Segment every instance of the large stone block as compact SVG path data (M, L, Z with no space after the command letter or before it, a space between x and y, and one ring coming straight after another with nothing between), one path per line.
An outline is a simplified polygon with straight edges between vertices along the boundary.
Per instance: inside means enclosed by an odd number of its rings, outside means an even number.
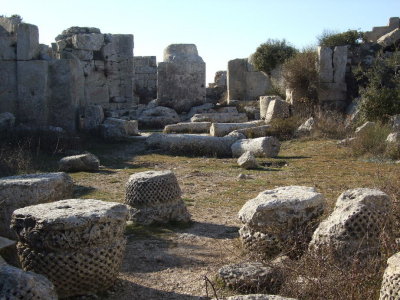
M24 23L20 23L18 27L17 32L17 60L28 60L37 59L39 54L39 35L38 26Z
M54 126L61 127L66 130L73 132L78 129L78 109L84 100L84 78L82 69L78 61L62 59L63 60L55 60L50 63L49 72L49 84L51 91L51 95L49 98L49 123Z
M400 28L396 28L396 29L386 34L378 39L377 43L381 45L383 48L388 47L393 45L395 46L399 44L400 38Z
M0 61L5 60L16 60L16 46L15 39L14 37L6 36L2 36L0 33Z
M247 59L235 59L228 62L227 81L228 96L228 100L245 100L246 94L246 85L245 87L246 82L247 64Z
M333 68L334 66L333 75L333 81L336 83L345 83L345 79L346 69L348 57L348 47L346 46L337 46L334 48L333 61Z
M283 100L278 96L275 96L275 98L271 100L268 106L267 112L265 116L265 122L268 123L275 119L281 119L288 118L290 113L289 108L289 103Z
M253 100L257 99L262 95L264 95L270 90L271 86L271 82L268 76L262 72L248 72L246 75L246 99L244 100Z
M16 116L17 108L17 63L13 61L0 61L0 112L8 112L12 113Z
M103 46L104 40L104 35L102 34L94 33L90 33L88 34L77 34L72 36L72 45L73 45L75 49L87 50L92 51L99 51L102 46Z
M107 82L109 94L110 101L116 103L127 102L132 101L133 95L133 79L134 75L133 62L133 58L119 61L105 61L105 72L107 75Z
M197 49L195 45L191 44L175 44L167 47L164 52L164 62L159 63L157 77L158 82L157 97L160 102L160 105L170 107L179 112L188 112L192 106L203 104L206 96L205 79L205 64L201 57L197 55Z
M276 157L280 150L280 144L279 140L274 137L263 137L252 139L242 139L237 141L233 144L231 148L233 157L239 157L247 151L251 152L254 156L259 157Z
M134 40L133 35L129 34L106 34L104 39L105 45L101 50L102 56L105 61L114 61L118 62L120 61L124 61L133 57Z
M49 173L45 174L35 174L18 176L6 177L0 179L0 235L8 238L15 239L15 235L10 229L10 225L12 212L16 209L27 206L42 203L54 201L67 198L72 196L73 188L73 183L71 178L65 173Z
M18 26L21 22L21 19L17 17L11 17L9 18L1 16L0 19L0 36L9 35L15 35L17 31L18 27Z
M17 118L20 122L30 124L28 125L40 126L47 125L48 117L48 61L33 60L29 61L17 61L18 91L18 109Z
M325 83L329 83L333 82L334 78L333 77L333 51L331 48L327 47L318 47L317 51L318 55L318 67L319 81Z
M93 70L85 77L84 84L84 91L86 103L90 105L95 104L100 104L108 103L110 100L109 88L108 84L108 79L103 72L98 72Z
M259 125L264 124L264 121L251 121L253 122L237 123L213 123L211 126L210 131L210 135L213 136L217 136L221 137L226 135L235 130L240 129L254 127Z

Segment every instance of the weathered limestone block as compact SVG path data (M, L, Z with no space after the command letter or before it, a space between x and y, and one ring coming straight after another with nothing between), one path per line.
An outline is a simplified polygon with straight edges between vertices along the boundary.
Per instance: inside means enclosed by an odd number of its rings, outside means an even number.
M247 122L248 120L247 115L244 113L204 113L202 114L196 114L191 118L191 122L203 122L222 123L238 123Z
M239 212L239 217L243 225L239 232L243 244L245 248L263 257L272 257L280 253L284 248L292 251L289 255L304 250L304 246L311 237L316 219L323 213L325 203L323 195L316 192L314 188L299 186L287 186L261 192L257 197L247 202Z
M67 172L72 172L91 171L95 171L99 170L100 162L98 158L94 155L90 153L89 153L77 155L72 156L64 157L59 161L59 167L60 171Z
M245 169L255 169L259 167L259 166L255 157L250 151L247 151L241 155L238 159L237 162L239 166Z
M123 140L129 136L138 135L138 121L134 120L126 120L114 118L107 118L104 122L100 127L102 137L107 140Z
M275 119L279 119L288 118L290 113L289 108L289 103L281 99L279 98L281 97L276 97L276 99L271 99L270 103L269 103L267 112L265 116L265 122L268 123Z
M231 133L236 133L243 134L247 139L251 139L269 136L271 131L271 126L269 125L261 125L263 126L259 126L241 129L236 130Z
M356 136L360 136L365 134L376 126L376 124L377 123L368 121L362 125L356 128L355 133Z
M126 185L126 195L125 202L130 208L130 219L138 224L149 225L153 223L167 223L171 221L186 222L190 222L190 215L181 197L181 191L174 173L170 171L148 171L138 173L131 175Z
M14 126L15 122L15 118L13 114L8 112L4 112L6 113L0 113L0 132L5 132L11 130Z
M104 41L104 35L102 34L95 33L91 33L89 34L76 34L72 36L72 44L75 49L94 51L99 51L100 49L103 45Z
M168 107L158 106L153 108L147 109L141 112L142 113L138 116L139 126L146 128L163 128L167 125L171 124L175 124L179 122L180 118L176 111Z
M24 299L29 300L40 299L57 300L58 297L53 284L45 276L30 272L24 272L23 270L4 264L0 264L0 295L1 299Z
M218 71L215 73L214 82L215 86L227 86L227 71Z
M14 35L18 32L17 31L19 25L22 21L20 18L16 17L5 17L1 16L0 19L0 35L2 36L6 34L9 35Z
M258 125L264 124L264 121L251 121L253 122L239 123L212 123L210 130L210 135L212 136L216 136L221 137L226 135L235 130L240 129L254 127Z
M39 35L38 26L24 23L18 24L17 35L17 60L28 60L37 59L39 54Z
M400 283L399 285L400 279L400 253L398 252L389 258L387 262L388 265L384 273L380 292L380 296L379 300L396 300L400 299Z
M333 51L331 48L327 47L319 47L317 48L318 60L318 69L319 81L323 83L330 83L334 82L333 73Z
M258 262L249 262L245 263L233 264L224 266L218 270L218 275L227 287L242 292L263 292L276 293L283 282L283 275L280 269L272 263L272 264L266 266Z
M303 124L298 127L295 133L296 136L303 136L310 135L315 128L315 121L313 117L312 117L308 119L303 123Z
M71 177L64 173L47 173L43 174L35 174L7 177L0 178L0 235L8 238L15 239L15 234L9 229L12 212L16 209L30 205L54 201L71 197L73 192L73 183Z
M340 83L345 82L346 67L348 58L348 47L346 46L337 46L334 48L333 59L333 68L334 66L333 75L333 81L336 83Z
M218 157L232 157L231 145L239 138L230 136L222 137L217 137L198 135L172 134L153 134L147 138L146 143L149 149L159 149L167 152L184 155L192 155Z
M104 120L104 113L103 109L101 105L90 105L86 107L85 106L83 125L83 129L87 131L92 131L98 129L100 125Z
M89 199L68 199L51 203L34 205L16 210L13 214L11 227L17 234L19 240L17 247L19 257L24 270L36 272L49 278L55 286L59 297L65 297L97 293L107 289L116 281L122 261L126 241L124 235L125 225L128 211L125 205L118 203Z
M5 35L1 33L1 26L0 29L0 61L12 61L16 60L16 48L15 37L11 36L7 34Z
M105 61L105 72L107 75L107 82L109 93L110 101L116 103L127 102L132 101L133 93L133 82L134 74L133 61L132 57L126 60L116 61Z
M91 104L96 104L100 105L105 104L110 102L110 89L108 83L112 80L105 76L105 72L95 70L95 66L93 66L87 70L88 73L84 81L85 85L85 95L86 103Z
M233 157L240 157L244 152L250 151L254 156L259 157L275 157L278 155L280 148L280 143L278 139L274 137L268 136L270 137L264 137L252 139L242 139L237 141L233 144L231 148Z
M400 18L398 17L390 17L388 26L385 26L373 27L372 31L364 33L364 36L368 42L371 42L375 43L381 37L388 33L389 33L397 28L400 28Z
M189 111L191 107L205 103L206 92L205 83L205 64L203 60L198 54L195 44L171 44L164 51L164 62L159 63L157 77L158 82L157 97L160 102L160 105L170 107L180 113Z
M213 108L215 108L215 105L211 103L205 103L205 104L198 106L196 106L192 107L187 115L188 120L189 119L192 118L195 114L210 113L214 113L217 111Z
M165 126L164 130L162 131L165 133L209 133L212 122L188 122L186 123L181 123L173 124Z
M157 65L156 56L134 56L133 61L135 77L134 93L139 97L139 103L146 104L152 100L157 98Z
M81 68L79 62L75 60L62 59L60 60L53 60L49 66L49 85L51 93L48 102L49 118L49 122L51 125L60 127L70 132L75 132L78 128L78 108L84 103L84 76Z
M48 117L48 99L47 95L48 87L48 67L49 63L46 61L32 60L30 61L18 61L17 65L18 83L17 81L18 103L18 111L17 118L20 122L35 126L40 126L47 125Z
M113 61L118 62L125 61L129 59L133 58L133 54L134 42L133 35L129 34L106 34L104 39L105 45L101 50L102 56L105 61Z
M63 32L54 39L57 41L57 42L61 40L66 40L77 34L89 34L93 33L100 34L100 29L92 27L82 27L74 26L64 30L63 31Z
M265 120L267 113L269 104L271 100L275 100L277 97L281 98L278 96L261 96L259 98L260 114L260 118L263 120Z
M240 295L232 296L225 299L227 300L296 300L298 299L284 297L277 295L258 294L252 294L248 295Z
M341 194L336 203L335 208L331 215L321 223L314 234L308 249L313 253L320 254L328 253L333 255L339 260L345 262L356 258L365 258L372 254L379 253L381 242L380 236L390 217L390 212L391 202L389 196L379 190L362 188L348 190Z

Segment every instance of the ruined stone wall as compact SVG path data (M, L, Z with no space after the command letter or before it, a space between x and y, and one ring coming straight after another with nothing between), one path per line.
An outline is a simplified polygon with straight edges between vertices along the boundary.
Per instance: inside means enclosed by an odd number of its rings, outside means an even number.
M389 19L389 23L388 26L383 26L373 27L372 31L366 32L365 32L364 36L368 42L377 42L378 39L382 36L396 29L396 28L400 28L400 18L398 17L393 17Z
M152 100L157 98L157 62L155 56L136 56L133 58L134 64L135 79L134 88L134 93L139 99L139 104L146 104Z
M254 67L247 58L243 59L235 59L228 62L227 80L228 92L228 100L257 100L260 96L265 95L267 91L271 89L271 82L268 76L262 72L256 71Z

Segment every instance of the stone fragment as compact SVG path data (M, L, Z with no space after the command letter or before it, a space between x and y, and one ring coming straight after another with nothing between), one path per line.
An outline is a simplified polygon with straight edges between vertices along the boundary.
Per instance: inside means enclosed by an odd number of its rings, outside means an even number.
M53 284L45 276L30 272L24 272L23 270L4 264L0 264L0 295L1 299L36 299L57 300L58 297Z
M308 249L313 253L320 254L329 253L342 262L349 262L357 257L361 258L365 258L371 255L379 253L381 242L380 236L390 216L391 202L389 196L379 190L363 188L348 190L341 194L336 203L334 210L328 218L321 222L314 234Z
M377 123L368 121L368 122L365 123L357 128L356 127L355 134L357 136L361 136L365 134L371 130L377 125L375 124Z
M388 143L400 145L400 132L396 132L394 133L390 133L387 138L386 141Z
M238 159L237 162L239 166L245 169L255 169L259 167L259 166L256 159L252 153L248 151L247 151L241 155Z
M59 167L60 171L67 172L72 172L91 171L95 171L99 170L100 162L98 158L94 155L90 153L89 153L77 155L72 156L64 157L59 161Z
M17 35L17 60L21 61L25 60L29 60L38 59L39 51L39 35L38 26L24 23L18 24Z
M196 114L191 118L191 122L203 122L222 123L238 123L247 122L248 120L247 115L244 113L203 113L201 114Z
M273 263L265 265L258 262L247 262L243 263L226 265L218 270L218 275L228 288L242 292L263 292L276 293L283 282L283 275L280 269Z
M268 136L270 137L264 137L252 139L242 139L235 142L231 147L233 157L239 157L243 154L248 151L252 152L254 156L259 157L275 157L278 155L280 148L280 144L278 140L274 137Z
M216 111L214 110L215 106L214 104L210 103L205 103L205 104L198 106L196 106L192 107L187 115L188 120L189 119L192 118L195 114L210 113L215 113Z
M17 245L18 254L24 270L36 272L44 275L52 281L56 288L59 297L66 297L93 294L106 290L116 282L123 257L126 241L124 235L126 220L128 211L125 205L118 203L89 199L69 199L55 202L30 206L15 210L13 214L11 227L17 234L19 241Z
M298 127L295 133L296 136L306 136L311 134L315 128L315 121L313 117L312 117L308 119L303 123L303 124Z
M280 253L283 249L290 250L288 255L296 256L304 250L304 247L311 238L315 223L317 219L324 211L325 201L323 195L316 192L314 188L299 186L287 186L261 192L257 197L246 202L239 212L239 217L243 225L239 231L240 237L245 248L255 254L264 258L273 257Z
M158 149L166 152L183 155L191 155L217 157L232 157L231 145L241 137L224 136L226 137L216 137L200 135L170 134L153 134L146 139L147 148L152 149Z
M141 128L163 128L167 125L171 124L175 124L179 122L180 118L176 111L168 107L158 106L153 108L147 109L141 112L141 113L138 117L138 121Z
M86 107L85 108L83 124L83 129L87 131L93 131L99 128L100 124L104 121L104 113L103 109L101 105L90 105Z
M211 127L210 128L210 135L212 136L216 136L221 137L226 135L235 130L246 128L254 127L258 125L264 124L264 121L251 121L253 122L237 123L212 123Z
M259 100L260 112L260 118L263 120L265 120L267 113L269 104L271 100L279 99L282 100L279 96L260 96Z
M121 119L113 118L107 118L104 122L100 127L102 137L107 140L122 140L129 136L138 135L138 122L135 120L129 120L131 121Z
M0 132L5 132L10 130L14 127L15 123L15 118L13 114L8 112L3 112L5 113L0 113Z
M73 183L71 178L68 174L61 173L53 173L33 174L0 178L0 235L8 238L15 239L15 234L9 229L12 212L19 208L35 204L55 201L72 196L73 190Z
M164 62L159 63L157 77L158 84L157 89L157 96L161 106L166 106L174 109L179 113L189 111L191 107L205 103L206 92L205 83L205 64L203 60L198 54L196 45L192 44L171 44L164 51Z
M226 300L296 300L298 299L284 297L277 295L258 294L252 294L248 295L239 295L228 297L227 296Z
M378 39L377 43L383 47L384 48L398 45L400 41L400 28L397 28L392 31L384 35Z
M399 283L400 279L400 253L398 252L389 258L387 262L388 265L384 273L380 292L380 296L379 300L393 299L394 300L399 298L400 292L400 287Z
M100 29L92 27L82 27L74 26L64 30L63 31L63 32L54 39L57 41L57 42L61 40L67 40L68 38L72 38L73 35L80 34L89 34L94 33L99 34L101 33Z
M373 42L373 43L377 42L378 39L388 33L389 33L397 28L400 28L400 18L398 17L390 17L388 26L383 26L373 27L372 31L365 32L364 35L365 39L369 42Z
M118 62L125 61L129 59L133 58L134 39L132 34L105 34L105 46L101 50L102 56L105 61L111 61Z
M289 116L289 103L283 100L278 97L274 98L276 99L271 99L268 108L267 112L265 116L265 122L268 123L275 119L281 119L288 118Z
M102 46L103 46L104 40L104 34L91 33L89 34L76 34L72 36L72 44L75 49L94 51L99 51Z
M15 38L11 36L6 35L2 36L0 32L0 61L15 61L16 59L16 49Z
M163 131L165 133L209 133L212 122L188 122L186 123L181 123L166 125Z
M148 171L138 173L131 175L126 185L126 194L125 203L130 206L130 219L138 224L147 225L155 223L167 223L171 221L186 222L190 222L190 215L181 197L181 191L175 175L170 171Z

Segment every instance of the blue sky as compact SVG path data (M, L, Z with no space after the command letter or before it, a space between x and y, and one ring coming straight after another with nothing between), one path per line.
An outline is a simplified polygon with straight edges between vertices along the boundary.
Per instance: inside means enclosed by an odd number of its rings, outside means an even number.
M304 0L300 1L290 0L138 0L127 1L119 0L109 1L99 0L95 1L73 0L65 1L43 0L0 0L0 14L8 16L19 13L25 21L39 26L40 38L41 43L50 44L61 31L72 26L88 26L100 28L103 33L134 33L135 43L134 55L156 55L158 61L162 61L162 55L164 48L173 43L195 43L207 66L207 83L212 82L215 72L219 70L226 70L227 62L232 59L248 57L258 46L269 38L280 39L284 38L298 48L316 43L316 37L325 29L343 31L348 29L371 30L373 26L381 26L386 25L390 16L400 16L400 0L335 0Z

